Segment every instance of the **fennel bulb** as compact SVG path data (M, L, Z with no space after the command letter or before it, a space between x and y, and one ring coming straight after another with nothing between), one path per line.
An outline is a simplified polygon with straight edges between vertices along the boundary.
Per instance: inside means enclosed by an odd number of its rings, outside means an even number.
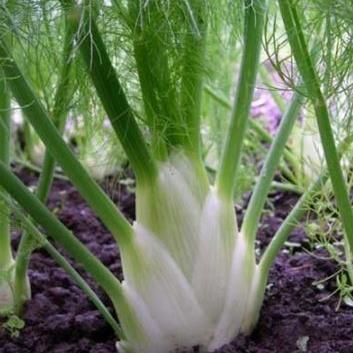
M183 154L175 154L160 165L157 181L152 187L143 186L137 187L137 218L133 227L135 235L129 243L122 246L121 250L125 280L123 284L127 305L131 307L134 313L132 319L130 310L127 316L120 310L119 314L126 338L117 344L119 352L152 353L164 353L180 351L199 345L211 352L231 341L243 328L243 323L249 323L248 308L253 306L247 299L255 300L256 296L250 295L250 291L257 292L253 285L253 279L257 271L253 250L238 231L233 204L220 199L216 189L205 184L195 162ZM135 324L131 326L131 320L135 320Z

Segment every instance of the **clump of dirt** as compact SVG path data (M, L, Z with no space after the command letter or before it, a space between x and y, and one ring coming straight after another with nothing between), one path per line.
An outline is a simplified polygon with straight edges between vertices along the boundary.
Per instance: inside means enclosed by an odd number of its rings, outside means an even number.
M316 258L297 248L290 250L286 249L280 253L272 269L258 326L250 337L238 337L235 341L219 350L218 353L353 353L353 310L343 305L337 313L335 309L338 299L334 296L325 301L320 301L334 291L334 282L327 282L323 288L314 286L313 282L333 274L337 270L336 263L319 258L324 254L315 251ZM33 298L25 307L24 318L26 325L18 337L11 337L7 331L0 329L0 353L116 353L114 334L98 312L81 291L44 251L38 249L32 256L29 274L32 286ZM50 196L49 206L70 230L121 279L122 274L118 251L112 238L69 182L56 180ZM269 241L285 216L296 200L296 195L281 193L272 194L272 202L275 207L274 212L268 212L262 221L262 229L259 233L259 246L261 250ZM105 185L121 209L130 219L134 219L134 195L118 184L112 189L111 181ZM35 185L37 177L26 170L20 170L19 175L27 185ZM81 271L83 275L109 307L109 302L89 276ZM300 228L292 236L291 240L300 243L305 241L305 234ZM18 234L14 234L14 247L18 242ZM83 270L79 265L75 264L76 269Z

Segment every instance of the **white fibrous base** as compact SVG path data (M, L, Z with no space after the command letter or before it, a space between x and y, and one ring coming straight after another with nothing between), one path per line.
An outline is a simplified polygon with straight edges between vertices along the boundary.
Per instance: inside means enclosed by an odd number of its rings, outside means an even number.
M190 349L198 345L211 352L230 342L238 333L243 331L257 319L257 312L261 308L258 302L263 300L256 294L259 283L259 271L254 258L253 251L242 234L238 232L233 204L220 198L215 188L209 188L204 195L200 195L200 190L195 191L198 176L190 172L190 162L183 155L179 155L161 166L159 179L156 186L148 190L139 190L137 194L137 220L134 226L135 236L130 245L122 250L124 277L123 288L126 300L134 314L126 318L120 317L126 338L117 344L120 353L172 353Z

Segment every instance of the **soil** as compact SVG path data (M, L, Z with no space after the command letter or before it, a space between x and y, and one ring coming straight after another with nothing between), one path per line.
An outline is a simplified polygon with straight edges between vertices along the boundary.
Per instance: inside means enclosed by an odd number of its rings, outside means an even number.
M324 282L323 288L313 285L314 281L330 276L337 270L335 263L320 258L324 255L317 250L312 255L303 250L308 247L303 230L299 228L292 235L290 240L303 246L286 248L281 252L272 268L260 319L256 328L250 337L238 337L235 341L219 350L218 353L353 353L353 309L343 305L336 312L337 296L333 296L325 301L320 301L334 290L334 280ZM116 353L114 334L99 313L80 290L43 250L39 249L32 256L29 274L32 287L32 299L26 306L24 312L25 327L17 338L12 336L4 328L0 329L0 353ZM88 247L96 255L121 279L121 269L118 251L110 235L69 182L56 179L50 197L49 206L59 217ZM277 193L271 196L272 211L264 216L258 238L259 252L267 244L298 197L288 193ZM134 195L123 186L110 179L103 185L121 209L130 219L134 219ZM35 185L37 176L21 168L18 173L23 181L28 185ZM90 278L82 272L84 276L105 302L109 305L109 301ZM19 235L14 231L14 247L17 246ZM238 204L239 223L242 217L242 207ZM75 265L76 269L81 270L80 266Z

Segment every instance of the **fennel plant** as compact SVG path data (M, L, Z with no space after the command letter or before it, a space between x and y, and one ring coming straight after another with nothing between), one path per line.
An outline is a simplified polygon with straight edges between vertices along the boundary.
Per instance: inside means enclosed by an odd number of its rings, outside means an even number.
M4 162L0 162L0 184L47 234L61 244L75 260L83 265L110 297L122 328L116 331L119 339L117 346L120 352L151 353L175 352L198 345L211 352L229 342L240 333L250 333L257 321L264 295L269 270L279 250L305 211L304 204L328 177L324 174L307 190L277 232L261 258L255 258L255 240L263 208L274 176L302 103L302 94L296 94L283 117L279 130L273 141L255 187L241 228L237 224L234 210L233 199L258 69L267 5L266 0L245 0L232 11L243 14L243 37L242 56L237 86L220 165L214 185L210 184L203 162L200 126L204 70L207 54L207 37L213 13L212 3L199 0L180 0L173 2L134 0L114 3L111 7L129 34L129 42L140 87L140 96L143 103L143 119L148 128L147 133L136 120L138 115L126 93L128 89L117 73L98 25L102 8L99 3L87 1L80 5L71 0L61 0L62 9L75 32L74 43L113 129L120 141L136 177L136 221L131 225L84 168L64 141L37 93L21 68L3 37L0 41L0 64L14 98L50 153L111 233L119 246L123 267L124 281L120 282L16 177Z

